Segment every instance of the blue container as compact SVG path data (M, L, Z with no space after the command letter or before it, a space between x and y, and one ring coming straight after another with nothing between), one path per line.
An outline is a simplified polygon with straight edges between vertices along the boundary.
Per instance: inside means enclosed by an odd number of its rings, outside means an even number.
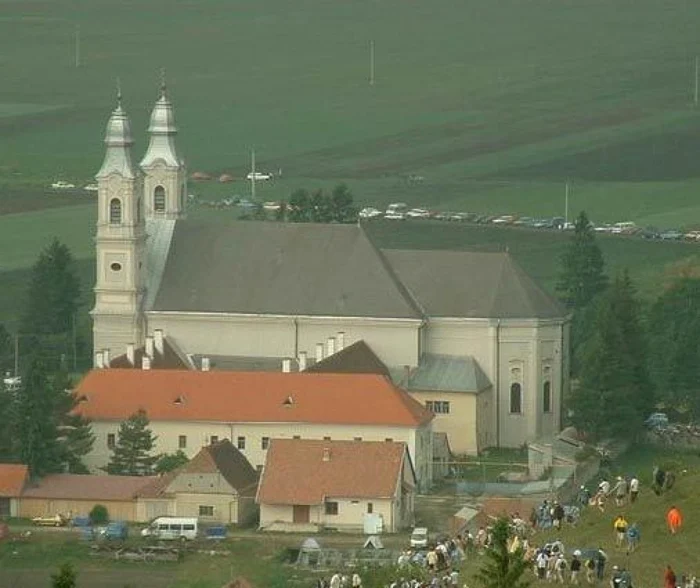
M108 540L125 540L128 536L128 528L127 524L123 521L113 521L108 524L104 531L103 536Z
M227 530L225 526L214 526L206 529L206 539L220 540L225 539L227 535Z

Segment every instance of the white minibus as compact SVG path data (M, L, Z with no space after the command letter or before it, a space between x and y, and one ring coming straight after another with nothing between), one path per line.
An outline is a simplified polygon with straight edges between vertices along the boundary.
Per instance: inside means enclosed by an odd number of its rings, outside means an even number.
M191 517L172 517L164 516L155 519L145 528L141 532L142 537L151 537L162 540L192 540L197 537L198 529L198 519Z

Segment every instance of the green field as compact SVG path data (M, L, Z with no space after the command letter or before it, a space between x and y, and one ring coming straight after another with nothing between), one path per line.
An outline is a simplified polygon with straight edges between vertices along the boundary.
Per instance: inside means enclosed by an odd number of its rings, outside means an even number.
M132 116L138 154L143 153L147 116L157 92L159 69L165 67L181 130L180 145L192 171L245 173L253 146L261 169L283 170L283 178L260 188L266 200L286 195L293 188L346 180L360 201L382 203L398 199L439 208L550 216L563 213L564 182L573 182L572 209L586 208L595 220L631 220L668 226L699 223L697 153L700 146L700 117L692 105L694 56L699 53L700 4L683 0L560 0L439 0L424 2L395 0L348 2L256 0L194 2L90 0L0 0L0 42L3 83L0 87L0 185L31 190L59 177L85 183L99 167L103 126L114 103L115 79L120 76L125 105ZM376 84L368 85L370 41L375 43ZM80 32L80 67L75 67L76 26ZM412 174L424 175L424 183L410 186L405 179ZM225 188L241 193L248 189L243 183ZM205 194L216 189L202 183L195 189Z

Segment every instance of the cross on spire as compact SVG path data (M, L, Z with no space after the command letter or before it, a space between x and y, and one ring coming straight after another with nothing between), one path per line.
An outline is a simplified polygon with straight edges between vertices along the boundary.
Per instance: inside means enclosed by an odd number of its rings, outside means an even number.
M118 76L116 79L117 100L117 106L121 108L122 95L120 79Z
M161 83L160 85L161 97L165 97L167 88L166 81L166 73L165 68L161 68Z

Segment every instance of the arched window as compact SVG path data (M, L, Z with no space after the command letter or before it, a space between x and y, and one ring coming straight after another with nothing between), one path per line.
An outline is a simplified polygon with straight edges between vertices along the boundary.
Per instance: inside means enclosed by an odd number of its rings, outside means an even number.
M543 385L543 413L550 413L552 409L551 402L551 385L550 381L545 381Z
M155 212L165 212L165 189L161 186L157 186L154 190L153 208Z
M142 205L142 201L140 197L137 201L136 218L137 223L141 223Z
M118 198L114 198L110 201L109 208L109 220L110 224L121 224L122 218L122 206L121 202Z
M510 387L510 413L519 414L522 412L522 388L520 383L513 383Z

